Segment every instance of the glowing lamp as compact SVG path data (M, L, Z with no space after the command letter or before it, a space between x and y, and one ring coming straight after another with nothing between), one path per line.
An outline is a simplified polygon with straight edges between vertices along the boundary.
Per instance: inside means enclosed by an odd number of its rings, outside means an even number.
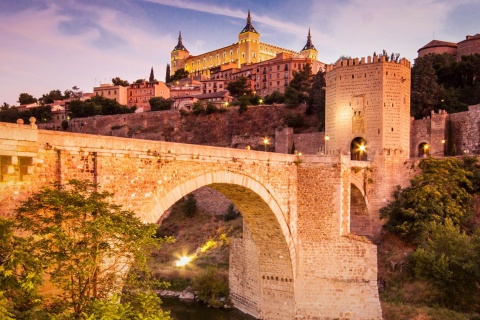
M184 256L183 256L178 260L176 262L176 267L182 267L188 264L192 259L192 257Z

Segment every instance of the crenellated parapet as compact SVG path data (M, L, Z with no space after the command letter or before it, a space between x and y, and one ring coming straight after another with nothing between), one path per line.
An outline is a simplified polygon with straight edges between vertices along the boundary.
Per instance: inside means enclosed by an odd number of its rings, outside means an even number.
M370 56L358 58L343 59L339 59L336 63L332 64L326 65L326 72L329 72L337 68L346 67L356 66L368 64L379 63L394 63L402 65L411 68L411 62L405 58L403 58L397 61L395 60L391 60L387 61L387 57L383 55L378 56L374 54L374 57Z

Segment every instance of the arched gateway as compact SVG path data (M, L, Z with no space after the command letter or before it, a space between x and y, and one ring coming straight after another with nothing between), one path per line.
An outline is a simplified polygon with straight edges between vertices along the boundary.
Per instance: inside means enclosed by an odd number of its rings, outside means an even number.
M0 123L0 155L1 159L0 206L3 215L11 216L16 206L33 192L54 181L65 181L69 179L86 179L98 183L100 188L115 193L115 202L135 211L146 221L155 222L175 202L183 196L203 186L208 186L226 195L242 213L246 222L243 239L232 242L230 260L230 285L235 306L262 319L330 319L334 318L381 319L382 315L378 297L376 245L350 238L350 212L351 172L350 159L341 155L326 157L292 155L161 142L38 130L33 126Z

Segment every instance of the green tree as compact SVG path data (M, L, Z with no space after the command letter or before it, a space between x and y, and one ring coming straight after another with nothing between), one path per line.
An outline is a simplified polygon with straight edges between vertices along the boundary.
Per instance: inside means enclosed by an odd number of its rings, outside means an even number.
M173 104L173 100L171 99L166 99L162 97L153 97L149 99L149 103L152 111L170 110L172 108Z
M437 77L432 63L430 59L418 59L413 68L412 67L411 86L411 115L418 119L419 118L426 116L440 104L443 94L443 88L437 82Z
M167 63L166 69L165 82L165 83L169 83L171 82L170 77L170 73L171 67L170 69L170 64Z
M192 108L192 112L196 115L198 115L204 113L205 111L204 101L202 100L198 100L194 102Z
M214 103L210 101L208 101L206 105L205 112L206 114L210 114L214 113L218 111L218 109Z
M174 74L170 77L170 80L172 83L188 77L189 76L189 72L187 70L183 69L177 69Z
M288 108L292 108L298 105L303 101L304 95L299 91L291 87L286 87L285 90L284 98L285 102L285 106Z
M70 89L66 89L64 92L64 98L67 99L79 99L82 97L83 93L78 86L74 86Z
M61 294L54 296L55 311L79 320L95 301L105 301L115 292L121 292L121 287L129 266L133 264L147 270L146 264L147 258L146 249L157 245L154 236L156 229L156 224L145 224L131 211L124 210L110 201L112 194L106 191L98 192L96 184L86 181L70 180L67 185L56 184L42 189L34 194L17 209L16 221L20 230L26 235L25 239L30 245L30 253L43 264L45 272L53 286L61 290Z
M285 102L285 95L280 92L276 90L269 95L266 96L264 100L265 104L270 104L277 103L281 104Z
M303 94L306 94L310 88L312 84L312 75L313 75L311 66L308 62L300 71L294 71L292 80L290 82L289 87L294 89Z
M37 102L37 99L31 95L27 93L20 93L18 100L19 103L22 104L29 104Z
M476 305L479 311L478 304L480 300L478 293L480 282L480 234L475 234L470 236L460 230L459 226L455 226L451 219L446 219L444 224L437 222L431 222L429 229L429 237L427 241L418 247L412 255L412 259L414 263L414 270L417 277L422 278L430 282L436 290L437 294L437 298L442 304L458 310L474 311Z
M42 281L42 266L39 260L30 254L31 246L24 238L15 235L15 220L7 220L0 217L0 319L7 319L12 316L12 319L25 319L38 318L34 315L39 315L41 300L38 289Z
M114 77L116 78L112 78L112 83L115 85L119 85L121 86L126 87L130 85L128 81L126 80L124 80L118 77Z
M224 303L220 302L220 298L227 298L229 294L228 279L221 273L213 267L209 267L198 275L197 277L193 279L192 287L197 293L199 298L203 301L214 307L220 307Z
M394 194L394 200L380 211L382 218L389 218L384 227L410 241L421 243L425 238L431 221L442 223L448 218L456 225L464 225L473 213L473 195L474 190L472 182L473 174L465 166L464 161L454 158L442 159L426 158L418 166L423 171L410 181L412 185L402 190L398 187Z
M324 128L325 124L325 93L326 83L325 78L326 72L320 71L314 76L312 85L308 91L308 96L307 107L305 113L308 115L312 114L316 114L320 122L320 128Z
M248 85L248 81L247 78L242 76L234 81L229 82L226 88L230 93L231 96L238 99L241 96L246 95L250 96L252 93L251 87Z
M191 217L195 214L197 209L196 204L197 202L195 197L193 194L189 194L186 198L184 205L184 213L187 217Z
M65 98L60 90L56 89L58 90L52 90L48 93L47 94L43 94L40 100L42 104L47 104L52 103L56 100L62 100Z
M21 118L20 117L19 113L18 108L11 106L5 107L5 103L4 106L1 107L0 114L0 121L3 122L16 123L17 119Z
M306 102L308 98L308 93L310 90L312 83L312 72L311 65L307 63L302 70L293 72L293 77L289 85L285 90L285 101L286 107L290 107L289 108L297 106L298 104Z
M149 82L153 82L156 81L154 75L154 71L152 66L151 69L151 70L149 78Z

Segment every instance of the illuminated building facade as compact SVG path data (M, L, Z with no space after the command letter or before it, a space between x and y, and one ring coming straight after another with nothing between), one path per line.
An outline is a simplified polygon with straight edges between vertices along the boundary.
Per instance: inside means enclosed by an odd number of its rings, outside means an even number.
M198 74L211 75L221 67L226 65L228 69L237 69L236 72L248 65L257 64L277 58L279 54L285 54L286 56L304 59L309 61L309 63L316 62L318 57L318 52L312 42L310 31L308 33L307 43L299 53L294 51L269 44L260 41L260 35L253 26L251 16L249 10L246 25L238 35L238 41L234 44L195 56L191 55L184 45L180 32L178 42L171 54L171 76L177 70L184 69L191 74L200 75Z

